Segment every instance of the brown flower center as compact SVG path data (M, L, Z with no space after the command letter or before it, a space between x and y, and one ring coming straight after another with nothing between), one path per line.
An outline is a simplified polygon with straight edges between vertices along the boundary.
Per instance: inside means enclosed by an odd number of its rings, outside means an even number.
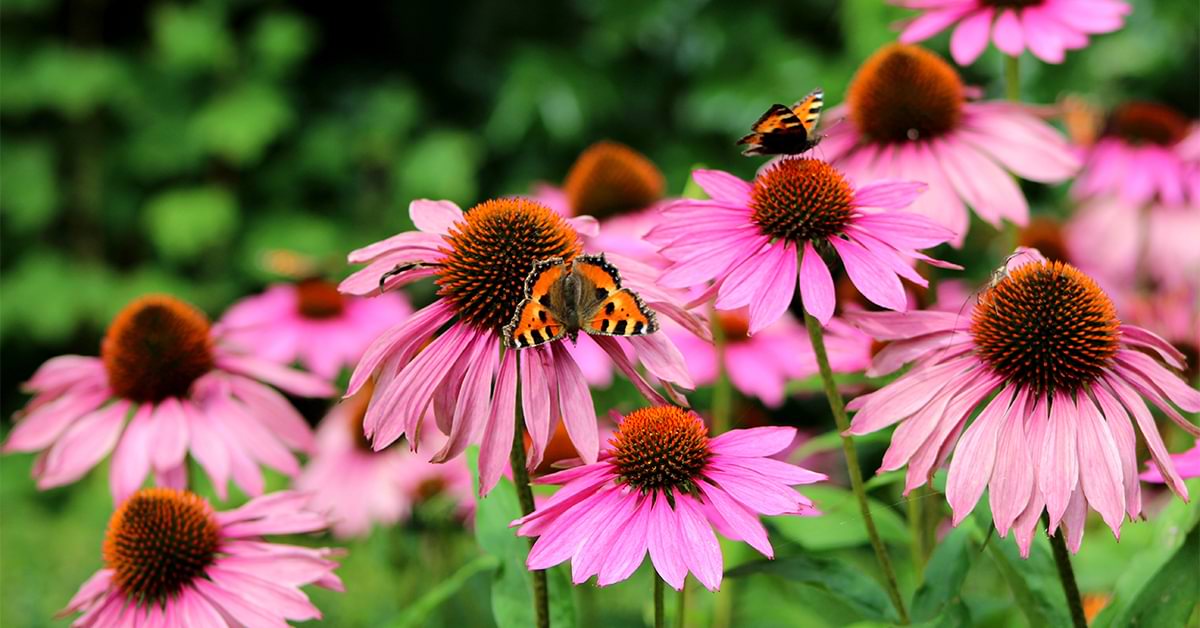
M479 328L498 330L510 321L523 295L525 281L535 262L553 257L571 259L581 251L578 235L562 217L540 203L522 198L502 198L481 203L467 211L463 220L451 227L447 240L448 248L438 276L439 294L453 304L461 318Z
M317 278L309 278L296 283L297 297L297 309L301 316L312 319L320 319L333 318L343 314L345 307L345 298L338 290L336 284Z
M588 215L601 218L647 207L663 197L665 185L663 176L657 167L642 154L622 144L609 141L602 141L592 145L579 156L566 177L564 191L571 207L576 215Z
M136 603L161 604L179 592L185 585L202 576L206 568L213 563L220 541L219 527L207 502L193 493L167 488L142 489L125 501L111 517L102 550L104 562L113 572L113 581L125 596Z
M201 312L188 304L169 296L155 295L137 299L120 312L110 325L102 344L101 353L111 387L118 396L137 402L157 402L170 397L186 397L194 381L212 369L214 361L209 322Z
M1107 134L1119 137L1129 143L1137 145L1144 144L1152 144L1162 146L1171 146L1182 140L1187 135L1190 125L1189 120L1182 114L1174 109L1160 104L1147 102L1131 102L1116 109L1111 115L1108 125Z
M853 192L848 182L835 168L820 160L804 158L790 158L779 161L757 176L753 184L751 197L752 217L765 235L798 243L823 240L841 232L853 214Z
M930 139L944 134L956 128L961 120L964 101L963 83L954 69L934 53L913 45L893 44L879 50L862 65L852 80L847 93L850 118L856 128L871 141L881 143L894 143Z
M691 492L710 456L709 441L706 427L698 416L692 412L668 405L641 409L626 415L610 441L620 481L643 491L678 489L683 492Z
M1039 250L1047 259L1054 261L1071 262L1061 225L1057 221L1043 217L1037 217L1030 220L1029 224L1019 232L1018 245Z
M349 405L346 409L348 416L346 426L357 449L364 452L375 453L370 442L365 435L363 424L375 386L375 381L370 379L351 397L341 402Z
M719 325L725 341L730 343L743 342L749 339L749 320L745 315L739 312L718 311L716 314L717 318L717 324Z
M1025 264L982 293L973 313L971 328L978 356L997 373L1011 382L1043 394L1054 392L1073 393L1089 385L1109 367L1118 348L1119 322L1112 302L1091 278L1069 265L1056 261Z

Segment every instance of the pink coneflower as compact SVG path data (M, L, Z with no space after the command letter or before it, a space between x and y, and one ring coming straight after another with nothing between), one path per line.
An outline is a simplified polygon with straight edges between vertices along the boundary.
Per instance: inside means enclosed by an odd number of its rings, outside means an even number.
M852 400L848 407L858 411L849 432L863 435L900 422L880 471L908 466L906 491L923 484L953 451L946 491L956 524L971 512L986 486L996 528L1002 537L1013 529L1022 553L1027 555L1038 518L1046 510L1052 531L1063 523L1073 550L1079 549L1088 505L1099 513L1116 535L1126 514L1134 518L1141 510L1133 417L1156 463L1175 492L1186 499L1187 491L1171 462L1143 396L1189 432L1200 435L1174 408L1200 412L1200 395L1164 365L1181 370L1184 357L1165 340L1139 327L1121 323L1109 298L1092 279L1069 265L1028 254L1018 259L963 312L849 313L846 319L880 340L891 341L874 359L874 370L886 374L911 361L915 366L884 389ZM982 411L968 428L967 420L982 405Z
M61 356L44 363L25 386L35 394L4 445L5 451L41 452L32 471L41 490L76 481L112 451L110 483L114 501L120 502L139 488L151 470L158 484L183 488L186 484L186 457L189 452L209 476L222 499L229 477L250 496L262 494L263 484L260 463L290 476L299 472L299 464L289 449L312 451L312 431L284 397L259 380L300 396L332 396L333 386L313 376L235 351L211 328L205 316L193 307L170 296L149 296L133 301L114 319L104 338L100 357Z
M1175 206L1156 204L1145 206L1135 205L1114 197L1101 197L1082 203L1065 228L1070 255L1081 267L1093 273L1108 286L1126 290L1136 287L1138 280L1149 279L1166 289L1194 289L1200 285L1200 246L1196 246L1195 234L1200 232L1200 205L1186 204Z
M832 124L819 150L850 177L864 181L891 179L920 181L929 184L929 192L917 199L909 209L932 218L955 233L954 246L961 246L969 225L966 203L986 222L998 227L1004 218L1023 226L1028 218L1028 204L1012 174L1035 182L1062 183L1076 172L1080 164L1063 137L1051 126L1017 103L995 101L977 102L968 100L961 78L952 67L935 54L916 46L895 44L883 47L864 63L850 83L845 104L829 112L827 119L846 119L843 123Z
M1027 49L1036 57L1048 63L1057 64L1064 61L1066 51L1087 47L1090 35L1113 32L1123 28L1125 16L1133 9L1122 0L890 0L894 4L913 9L924 10L923 14L908 23L899 38L902 43L916 43L927 39L956 24L950 43L952 56L959 65L970 65L982 54L991 38L998 50L1011 57L1018 57Z
M394 446L376 453L363 435L363 420L374 388L370 381L353 396L332 408L318 428L316 451L296 482L296 488L312 494L311 509L329 514L334 535L343 538L367 536L374 524L391 525L408 518L415 503L435 492L449 491L455 494L461 503L460 513L468 514L474 506L469 470L459 461L433 465L406 448ZM425 430L426 444L436 446L442 443L428 441L438 437Z
M334 551L265 542L261 537L270 534L292 534L316 532L328 527L324 516L303 510L308 496L292 492L280 492L256 498L238 509L216 513L204 499L186 491L168 488L142 489L123 502L111 518L103 545L104 567L83 584L61 615L82 613L71 625L80 627L139 626L282 626L291 621L321 619L321 614L300 588L309 584L343 592L343 585L333 570L337 568Z
M1071 191L1078 198L1115 196L1135 207L1151 204L1180 206L1191 203L1193 211L1200 202L1200 125L1170 107L1150 102L1130 102L1113 111L1098 140L1086 148L1084 165Z
M537 467L555 422L562 417L582 459L594 463L599 446L595 411L585 379L561 341L521 351L502 350L499 332L511 319L524 295L524 284L535 262L554 257L570 259L581 252L579 237L571 222L538 203L521 197L484 202L464 213L450 202L414 201L409 209L419 231L402 233L349 254L350 262L370 264L344 281L340 289L351 294L378 292L380 278L400 265L402 272L387 279L386 289L423 277L436 276L440 299L382 334L365 354L351 378L348 394L356 393L373 375L378 381L363 424L374 448L382 449L407 433L411 447L420 439L417 430L426 409L431 406L440 429L450 438L432 460L439 463L461 454L470 442L481 442L480 465L481 487L485 492L494 486L506 464L513 437L517 377L519 371L524 418L533 442L527 466ZM645 394L661 398L637 372L625 352L630 347L652 376L691 389L691 381L678 350L662 333L619 340L605 335L592 337ZM651 307L702 331L702 323L690 317L659 288L619 263L625 285L638 292Z
M1196 445L1187 451L1169 456L1179 476L1184 479L1200 477L1200 440L1197 440ZM1158 468L1148 465L1147 470L1140 475L1140 479L1148 482L1163 483L1164 479L1162 474Z
M753 336L748 334L749 322L747 311L743 309L718 313L717 319L725 338L725 368L734 387L745 395L757 397L767 406L779 407L785 399L787 382L802 379L817 374L818 368L805 327L787 313ZM835 318L826 327L825 343L832 369L839 373L860 372L869 365L873 340L865 334ZM703 386L716 382L719 370L717 349L713 344L681 330L670 334L687 362L695 384Z
M663 286L688 287L711 281L718 311L749 307L749 334L756 334L781 317L791 302L798 283L804 309L824 324L830 322L836 303L834 284L824 256L839 258L854 285L867 299L885 308L904 311L907 300L900 276L922 286L928 283L910 267L915 259L932 260L916 250L937 245L954 237L952 232L917 214L897 210L909 206L926 187L923 183L899 181L874 182L856 189L837 169L817 159L787 158L770 165L748 183L722 171L696 170L692 177L712 200L679 200L662 211L662 223L647 236L672 263L661 276Z
M744 541L769 558L774 553L758 515L817 514L810 501L790 487L824 480L826 476L767 457L787 447L795 436L794 428L776 427L734 430L710 439L702 421L694 413L669 406L645 408L626 415L599 461L540 478L537 482L564 486L533 513L513 522L520 536L538 536L526 563L530 570L545 569L571 559L573 583L580 584L596 574L601 587L626 579L638 568L648 550L656 572L675 589L682 589L689 570L707 589L718 590L722 576L722 556L713 528L729 539Z
M345 296L338 292L336 284L314 278L291 284L275 284L261 294L245 298L232 306L222 317L219 323L229 341L245 348L247 352L266 360L283 364L298 362L314 374L330 380L336 379L342 368L354 365L372 341L383 331L411 313L411 307L403 294L393 293L370 299Z

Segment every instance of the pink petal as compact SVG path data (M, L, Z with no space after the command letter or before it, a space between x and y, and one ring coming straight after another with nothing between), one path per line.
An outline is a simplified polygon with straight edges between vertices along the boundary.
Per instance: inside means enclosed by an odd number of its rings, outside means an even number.
M289 447L308 453L315 452L315 440L311 429L303 418L283 395L266 385L250 379L238 376L231 376L229 380L232 391L272 433Z
M401 233L350 252L347 257L347 261L353 264L367 263L386 254L402 253L412 261L424 261L441 255L440 248L446 245L443 235L426 233L418 231L410 231Z
M38 480L38 488L44 490L51 487L64 485L78 480L112 451L117 442L129 410L128 402L120 401L86 415L70 427L62 437L55 442L47 454L45 468Z
M1094 386L1092 390L1116 445L1122 469L1127 513L1131 519L1137 517L1141 512L1141 500L1137 458L1136 435L1127 413L1118 401L1102 386Z
M599 447L599 441L595 408L586 381L578 367L560 343L552 343L552 349L554 370L557 381L561 415L572 443L586 464L590 464L596 461Z
M227 370L247 375L271 384L287 392L304 397L320 398L333 396L336 392L330 383L310 374L246 355L226 354L218 357L218 366Z
M156 406L152 420L158 424L155 441L153 445L152 460L153 467L160 471L175 467L182 463L186 456L188 441L187 421L180 401L175 398L167 398Z
M955 29L952 35L950 45L952 56L959 65L964 66L972 64L982 53L987 46L989 29L993 15L993 10L988 7L964 18Z
M917 337L931 333L947 331L968 326L971 318L970 312L961 313L942 311L882 312L861 312L851 311L845 313L842 318L852 325L878 340L899 340Z
M847 274L855 286L867 299L880 306L895 311L904 311L907 307L907 298L898 277L889 267L857 243L835 237L829 240L842 259Z
M907 207L913 203L917 197L928 189L928 184L922 182L904 181L894 181L877 181L861 187L855 192L854 201L855 206L860 207L892 209L899 209Z
M302 592L248 574L222 569L219 562L207 568L206 573L213 582L227 591L233 592L244 601L267 608L287 619L295 621L302 621L321 618L321 614Z
M250 604L234 593L226 590L213 582L202 578L195 578L192 584L207 600L237 622L247 626L286 628L287 624L282 617L256 605Z
M528 556L526 564L529 569L546 569L570 559L591 538L603 529L603 523L609 519L614 509L620 505L622 499L619 489L609 489L594 494L562 514L549 529L538 538Z
M110 392L103 390L93 390L86 393L65 395L38 407L17 422L4 445L4 451L9 452L18 451L29 452L45 449L64 432L73 421L95 410L110 397Z
M647 550L652 507L650 499L642 499L633 515L619 533L618 540L607 553L598 575L598 586L605 586L628 579L642 562Z
M440 299L432 304L420 310L405 321L390 328L378 337L367 349L353 372L345 397L350 397L358 391L383 363L387 359L395 355L402 355L412 351L414 346L419 349L430 336L453 317L453 309L449 301Z
M1155 388L1163 393L1177 406L1188 412L1200 412L1200 392L1192 388L1178 376L1164 368L1157 362L1145 354L1135 351L1119 351L1118 356L1118 362L1125 363Z
M738 535L739 540L743 540L768 558L774 558L773 549L769 541L767 533L758 517L720 489L700 481L699 486L706 499L711 503L713 507Z
M421 199L411 201L409 208L409 214L416 228L424 232L434 234L448 234L452 226L463 218L463 212L457 205L450 201L434 201Z
M189 446L193 457L209 476L219 499L225 500L227 493L227 485L231 466L230 457L225 445L218 433L208 423L207 418L189 406L184 406L184 411L187 416L189 425Z
M480 495L485 496L496 484L507 465L508 455L511 448L515 427L516 381L516 352L507 351L501 363L486 427L484 431L479 457L479 473Z
M1025 414L1029 407L1024 389L1007 413L1002 427L997 437L997 459L990 483L989 502L997 530L1004 536L1027 505L1031 491L1036 490L1036 476L1028 453L1029 448L1025 432Z
M713 452L728 456L733 456L751 458L763 457L775 454L787 448L795 440L796 428L771 426L758 428L730 430L710 440L710 447Z
M645 541L621 536L621 532L638 513L638 497L636 493L627 493L616 501L613 508L596 534L580 545L571 560L572 583L580 584L599 572L608 554L619 551L622 546L634 545Z
M751 201L752 185L724 171L699 169L692 172L692 178L713 200L733 206L748 206Z
M1044 496L1051 526L1057 526L1065 512L1072 493L1077 487L1077 481L1079 476L1076 437L1076 428L1078 411L1074 403L1068 396L1057 394L1052 398L1049 413L1049 422L1039 466L1038 486Z
M152 428L150 424L153 407L149 404L142 404L135 412L124 432L112 458L110 472L110 487L114 503L119 504L136 491L141 485L150 469L150 460Z
M816 251L811 242L805 242L799 272L799 286L802 303L806 311L819 321L822 325L826 325L833 316L836 304L836 296L834 286L829 269Z
M1013 392L1012 387L1006 387L984 410L966 431L957 446L949 469L946 486L946 496L953 513L952 525L957 526L970 513L978 501L992 474L1000 428L1004 425Z
M911 44L926 40L949 27L967 13L969 9L948 7L944 9L927 11L911 21L900 34L899 39L901 43Z
M683 589L688 569L686 555L692 550L681 537L681 533L676 514L669 506L664 496L658 495L653 504L648 525L648 548L653 566L665 582L677 590Z
M430 460L435 463L443 463L463 453L469 444L478 442L489 416L491 403L490 395L493 376L499 364L498 342L494 336L483 332L473 340L474 347L464 354L468 362L468 368L456 401L451 431L444 445ZM512 402L515 408L515 394Z
M553 385L553 372L548 348L537 347L520 352L519 363L522 403L526 428L530 434L532 446L528 456L528 464L532 467L539 465L550 437L551 409L551 392Z
M1079 410L1077 455L1079 460L1081 489L1090 505L1099 512L1110 529L1119 537L1119 531L1126 506L1120 455L1112 434L1091 399L1085 393L1077 397L1077 406Z
M949 383L963 376L964 367L970 366L970 362L964 359L947 362L915 373L911 372L885 387L875 395L869 397L861 406L851 423L850 434L861 435L876 431L893 424L913 414L923 407ZM859 409L859 397L847 405L848 410Z
M1012 9L1004 9L1000 14L993 28L993 41L998 49L1010 56L1015 57L1019 56L1024 50L1023 35L1019 20Z
M795 248L789 244L781 247L773 247L766 252L770 261L766 266L763 275L765 282L764 290L758 297L750 302L750 323L748 333L752 335L759 333L762 329L778 320L787 310L791 302L795 290L792 286L797 284L797 261Z
M1047 63L1056 64L1062 63L1065 57L1064 47L1045 16L1035 8L1026 8L1021 13L1023 29L1026 36L1026 44L1034 55Z
M661 380L670 382L692 390L695 386L683 355L667 335L663 333L655 333L645 336L634 336L627 339L637 352L639 361L645 366L648 372Z
M691 571L702 584L711 591L718 591L722 577L723 565L720 547L715 535L692 497L677 494L675 501L677 520L681 540L689 550L682 555Z

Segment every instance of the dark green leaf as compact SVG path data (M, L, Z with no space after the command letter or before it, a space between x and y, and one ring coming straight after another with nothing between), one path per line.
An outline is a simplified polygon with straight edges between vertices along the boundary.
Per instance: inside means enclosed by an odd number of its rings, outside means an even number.
M862 570L842 562L814 556L797 555L770 560L763 559L744 564L726 572L727 577L734 578L760 573L774 575L792 581L817 586L845 602L867 619L888 621L895 619L895 614L887 595L881 585L866 575Z
M1065 598L1047 541L1040 535L1035 538L1028 560L1021 558L1014 542L993 537L986 545L987 550L1006 581L1020 610L1032 626L1068 626L1071 621Z
M1195 611L1200 602L1200 525L1195 525L1187 536L1184 543L1173 556L1146 584L1128 608L1113 624L1117 626L1182 626Z
M957 600L973 559L977 553L970 539L974 532L973 526L968 522L955 529L942 540L933 553L924 571L924 581L914 594L910 611L914 622L932 621L938 617L947 606Z
M769 523L788 539L810 550L823 550L856 546L868 543L866 531L856 498L849 490L831 486L822 485L804 487L802 492L813 500L823 514L817 517L782 516L768 518ZM872 515L881 536L887 543L904 544L908 542L908 533L904 522L894 510L876 500L868 500Z

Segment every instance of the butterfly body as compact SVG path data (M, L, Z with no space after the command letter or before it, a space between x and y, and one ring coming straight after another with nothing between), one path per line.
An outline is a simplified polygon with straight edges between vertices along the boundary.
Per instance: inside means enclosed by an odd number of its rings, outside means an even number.
M817 88L791 107L776 103L754 123L751 133L738 140L737 144L749 146L743 151L743 155L794 155L806 152L820 143L822 137L815 132L823 106L823 89Z
M584 255L567 262L558 257L536 262L526 280L524 300L519 304L513 319L502 331L504 343L509 348L520 349L541 345L565 337L575 341L580 331L595 335L626 336L644 335L657 331L658 325L654 312L647 308L639 296L621 285L618 271L601 256Z

